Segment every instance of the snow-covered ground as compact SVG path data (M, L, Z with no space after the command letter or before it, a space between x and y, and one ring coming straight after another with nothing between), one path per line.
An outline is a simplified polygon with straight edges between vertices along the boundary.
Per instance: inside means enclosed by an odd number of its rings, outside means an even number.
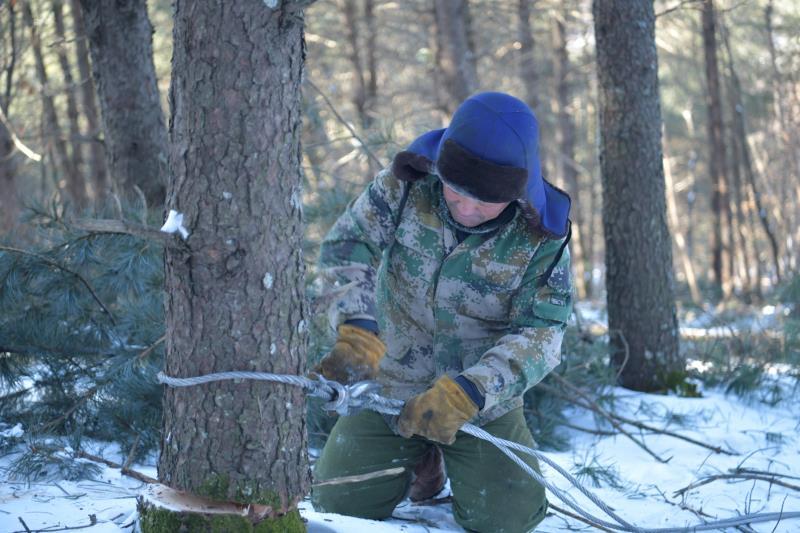
M772 407L713 390L703 391L703 397L695 399L634 393L619 389L618 413L736 453L728 456L663 434L634 433L656 454L669 461L661 464L628 437L597 435L570 429L571 452L546 454L568 471L597 470L601 466L612 475L600 479L600 487L594 487L590 475L581 480L626 520L642 527L682 527L708 520L731 517L744 513L800 511L800 399L796 398ZM80 530L90 532L136 531L136 497L144 485L106 466L95 480L30 483L8 480L5 471L14 456L0 458L0 532L53 531L96 524ZM311 532L369 533L461 531L453 519L450 504L424 505L400 504L392 520L377 522L315 512L307 501L300 508ZM688 490L681 495L675 492L717 475L729 474L737 468L785 476L773 478L789 487L756 479L718 479ZM542 531L561 531L589 526L553 511L538 528ZM752 525L756 532L800 532L800 519ZM544 468L544 475L576 498L596 515L601 514L551 469ZM597 428L593 415L577 410L569 420L573 425L585 428ZM153 465L137 465L134 469L153 477L156 473ZM121 461L110 446L104 452L109 460ZM561 508L567 507L551 496L551 501Z

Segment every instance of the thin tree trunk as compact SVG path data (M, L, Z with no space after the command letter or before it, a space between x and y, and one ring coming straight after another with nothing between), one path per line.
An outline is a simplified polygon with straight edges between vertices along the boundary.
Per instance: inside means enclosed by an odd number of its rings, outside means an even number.
M707 90L706 97L708 112L709 170L712 186L711 208L714 219L712 237L712 268L716 287L721 296L726 299L731 295L729 264L730 244L727 239L726 230L729 226L729 205L723 124L721 92L720 88L716 38L716 14L713 0L703 0L702 23Z
M597 59L599 98L600 162L603 185L603 225L605 232L607 274L606 279L612 364L618 368L622 386L636 390L663 390L683 376L685 365L678 348L678 329L675 305L671 242L666 216L657 59L655 40L655 16L651 2L609 2L594 0L593 6Z
M747 134L747 130L744 112L744 108L741 98L741 87L735 67L729 44L726 39L729 73L733 90L734 114L734 123L735 133L739 140L739 144L745 176L752 191L755 204L755 209L765 234L770 244L776 280L780 282L782 278L780 260L780 247L775 233L770 222L766 208L763 204L760 192L757 186L757 181L753 165Z
M83 114L86 120L87 128L86 136L91 138L89 145L90 190L92 198L96 199L102 197L110 188L107 171L105 149L103 144L100 140L101 128L96 97L96 89L91 72L85 27L79 0L70 0L70 13L72 17L76 49L76 62L78 67L80 92Z
M793 193L795 198L800 198L800 139L797 127L793 126L792 113L785 108L789 100L784 83L783 77L778 66L778 61L774 38L774 31L772 22L774 9L773 1L769 0L768 4L765 10L765 23L772 75L773 94L778 96L774 100L774 112L776 117L784 156L788 163L782 173L781 183L784 189L781 196L784 198ZM795 270L800 266L800 204L796 203L793 209L789 209L787 213L787 233L792 237L790 241L797 250L787 249L787 255L794 263Z
M6 235L12 230L19 214L19 200L17 196L17 187L16 183L17 173L17 159L15 155L15 148L10 131L6 127L4 119L0 123L0 235ZM5 112L2 117L5 118Z
M749 231L745 217L745 212L747 208L745 197L742 193L741 160L741 149L738 136L733 130L730 144L731 150L731 173L734 196L734 212L737 228L737 236L739 241L738 252L738 260L743 276L742 282L743 290L748 299L752 297L754 283L753 285L748 242L753 245L753 236ZM729 89L729 101L733 116L736 112L736 104L733 90ZM754 259L758 260L754 253Z
M60 172L59 188L80 208L84 206L87 200L85 182L74 167L73 162L69 155L66 141L62 135L58 116L49 84L39 33L35 24L30 2L26 1L22 3L23 20L30 31L31 39L31 45L34 55L37 77L42 87L42 103L44 116L47 126L47 143L52 144L56 158L55 163Z
M308 318L304 300L302 245L300 144L301 128L301 80L304 52L302 11L272 10L262 2L227 2L178 0L175 5L173 72L171 90L169 207L183 213L190 232L186 251L171 248L166 251L166 374L174 376L192 376L228 370L247 370L299 375L304 373ZM263 528L270 531L300 531L303 527L296 507L309 486L305 425L305 398L300 388L255 381L224 381L191 388L166 388L162 448L159 463L159 479L173 488L223 501L257 505L255 509L279 523ZM202 531L216 530L211 523Z
M372 117L370 112L374 110L374 108L377 103L378 90L377 69L377 29L374 11L374 0L365 0L364 7L364 20L366 28L366 43L365 43L367 54L366 77L366 109L368 110L367 117L369 121L366 127L371 126Z
M80 0L89 41L93 72L101 107L107 162L113 185L121 194L131 194L135 185L140 188L150 206L162 206L164 202L166 175L166 153L167 137L156 80L152 54L152 27L147 15L145 0L121 0L110 2L91 0Z
M468 0L434 0L436 27L436 56L437 72L441 80L444 94L439 94L439 108L447 114L452 114L460 103L478 89L478 80L475 53L470 39L471 23Z
M535 41L531 27L531 9L535 4L535 0L518 0L517 4L518 24L518 37L520 45L519 51L520 77L522 81L525 93L525 101L535 112L539 111L540 101L540 94L544 85L539 81L534 53L535 47Z
M569 109L571 96L569 80L570 66L567 46L565 22L566 12L562 11L559 15L553 18L551 35L554 54L554 65L555 97L552 102L553 112L556 118L556 143L558 147L558 155L556 159L556 174L572 197L573 238L572 243L574 258L575 275L578 281L578 296L583 299L589 294L588 281L585 274L587 269L585 226L582 206L579 200L580 185L578 181L578 172L575 166L575 126Z
M0 37L5 44L5 32L7 27L9 48L6 52L8 58L5 62L6 85L4 95L0 95L0 235L8 234L13 228L19 214L19 202L17 196L17 159L15 155L16 150L11 132L7 126L9 105L12 95L13 78L17 51L16 16L15 5L11 2L8 6L8 26L0 22Z
M76 88L72 74L72 69L66 51L66 36L63 13L63 0L52 0L51 4L53 15L56 35L60 41L56 48L64 82L67 107L67 115L69 126L72 165L80 176L85 189L86 182L83 171L83 145L79 125L79 115L75 92Z
M367 113L367 91L361 56L361 48L359 34L359 25L358 0L344 0L341 7L343 13L349 50L347 56L351 64L351 71L353 75L353 93L351 99L359 118L361 128L368 128L370 119Z
M700 305L702 302L693 266L687 250L686 241L681 227L680 222L675 195L670 155L668 149L669 144L665 134L664 136L663 148L664 154L664 172L666 192L666 199L671 233L674 237L680 257L682 269L688 286L689 286L692 302L696 305Z
M518 0L517 4L519 52L519 75L524 88L524 99L537 115L541 123L543 119L540 94L547 86L539 77L535 56L536 43L531 26L531 9L536 5L536 0ZM545 150L540 150L540 163L543 171L549 168L550 161L546 154ZM573 197L577 191L572 191Z

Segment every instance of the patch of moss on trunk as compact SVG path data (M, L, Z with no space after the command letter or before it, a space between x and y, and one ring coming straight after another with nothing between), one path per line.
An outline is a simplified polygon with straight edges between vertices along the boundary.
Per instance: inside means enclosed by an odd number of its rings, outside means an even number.
M230 478L226 475L211 474L202 485L192 492L197 495L220 501L229 501L244 504L249 504L253 503L270 506L274 511L278 512L282 510L284 506L279 495L274 491L270 490L262 491L257 483L252 486L245 484L239 483L231 491Z

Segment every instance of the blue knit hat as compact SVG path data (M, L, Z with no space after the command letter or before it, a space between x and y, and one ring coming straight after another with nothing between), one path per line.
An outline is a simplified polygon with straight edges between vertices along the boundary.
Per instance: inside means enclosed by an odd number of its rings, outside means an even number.
M538 122L532 110L522 101L507 94L496 92L486 92L471 96L458 107L447 128L430 131L417 138L405 151L398 153L393 162L393 172L401 180L414 181L435 171L445 183L457 191L482 201L498 203L517 201L534 226L556 237L563 237L567 234L570 199L568 195L542 178L538 147L539 135Z

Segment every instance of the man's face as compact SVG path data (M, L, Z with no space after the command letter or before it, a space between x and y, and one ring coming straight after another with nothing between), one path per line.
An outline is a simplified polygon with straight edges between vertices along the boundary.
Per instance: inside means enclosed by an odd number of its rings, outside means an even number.
M483 223L491 220L495 218L508 206L510 202L500 203L491 203L478 201L460 194L448 186L447 184L443 183L443 190L446 203L451 214L455 221L467 227L475 227Z

